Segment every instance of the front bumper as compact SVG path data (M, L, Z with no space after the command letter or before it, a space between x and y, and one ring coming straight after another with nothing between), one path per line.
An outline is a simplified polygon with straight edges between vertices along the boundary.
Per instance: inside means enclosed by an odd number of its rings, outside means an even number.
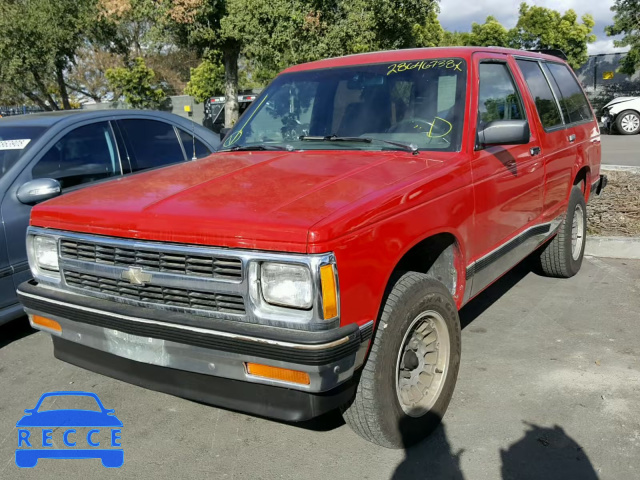
M309 332L220 320L210 318L210 328L196 327L190 315L133 306L64 291L32 282L24 282L18 289L18 296L29 316L38 315L53 319L61 325L62 333L53 332L54 354L60 359L100 373L153 389L215 405L281 419L297 421L314 417L344 403L353 392L354 385L352 379L356 370L364 361L373 329L372 321L361 327L353 325L322 332ZM307 372L310 380L309 386L248 375L246 368L248 362ZM45 329L32 322L34 328Z

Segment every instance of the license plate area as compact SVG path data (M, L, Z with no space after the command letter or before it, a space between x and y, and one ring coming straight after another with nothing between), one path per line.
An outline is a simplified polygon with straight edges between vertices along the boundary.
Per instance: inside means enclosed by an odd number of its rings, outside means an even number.
M140 362L163 365L167 362L168 358L166 350L165 340L138 336L126 333L117 330L107 329L105 333L108 352L123 357Z

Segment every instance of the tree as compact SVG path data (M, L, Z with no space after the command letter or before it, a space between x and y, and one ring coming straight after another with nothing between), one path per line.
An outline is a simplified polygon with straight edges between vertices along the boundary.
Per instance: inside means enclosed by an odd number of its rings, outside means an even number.
M511 41L509 32L494 16L488 16L483 24L473 23L471 32L467 40L470 45L481 46L488 46L507 47L511 46L512 41Z
M441 41L439 46L467 46L472 45L470 32L444 31Z
M166 96L162 87L156 80L154 71L146 66L144 60L138 56L129 67L114 68L107 70L106 75L112 90L120 93L131 106L135 108L158 108Z
M102 23L97 19L96 0L0 0L0 30L3 34L0 38L0 82L19 92L43 108L49 110L59 108L58 100L65 109L72 108L65 80L65 74L73 62L79 48L102 27Z
M117 55L96 46L90 46L79 50L74 60L73 65L67 72L65 82L68 89L93 100L97 103L100 103L108 98L111 92L108 80L106 76L107 70L120 67L123 65L122 59Z
M211 97L221 95L224 91L224 67L220 61L216 62L205 58L202 63L195 68L191 68L191 78L186 87L185 93L194 97L199 102L203 102Z
M640 0L616 0L611 9L614 13L614 24L606 27L606 32L608 36L623 35L622 39L613 41L616 47L631 47L630 51L622 58L620 71L626 74L633 75L640 66Z
M560 49L567 55L569 64L576 70L588 60L587 45L595 41L596 37L592 32L595 23L591 15L583 15L579 24L576 12L570 9L563 14L557 11L543 7L531 6L521 2L518 22L516 27L509 33L513 40L514 46L527 50L536 49Z

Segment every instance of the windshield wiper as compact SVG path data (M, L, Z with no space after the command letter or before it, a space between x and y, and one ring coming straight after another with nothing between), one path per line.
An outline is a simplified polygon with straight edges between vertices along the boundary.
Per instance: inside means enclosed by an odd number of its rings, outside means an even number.
M225 151L282 151L286 150L288 151L293 149L289 146L283 147L285 146L269 145L249 145L245 146L237 145L226 149L218 150L222 152Z
M418 154L418 147L412 144L408 145L403 143L375 138L369 137L357 137L339 136L335 135L321 136L300 136L298 140L305 141L332 141L345 142L368 143L379 142L398 147L406 151L412 152L414 154Z

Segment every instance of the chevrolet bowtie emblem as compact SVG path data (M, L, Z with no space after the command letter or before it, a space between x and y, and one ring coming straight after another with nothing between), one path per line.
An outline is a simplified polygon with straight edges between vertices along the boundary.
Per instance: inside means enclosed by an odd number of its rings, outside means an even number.
M121 279L126 280L133 285L144 285L152 280L152 274L144 273L141 268L135 268L133 267L121 273Z

